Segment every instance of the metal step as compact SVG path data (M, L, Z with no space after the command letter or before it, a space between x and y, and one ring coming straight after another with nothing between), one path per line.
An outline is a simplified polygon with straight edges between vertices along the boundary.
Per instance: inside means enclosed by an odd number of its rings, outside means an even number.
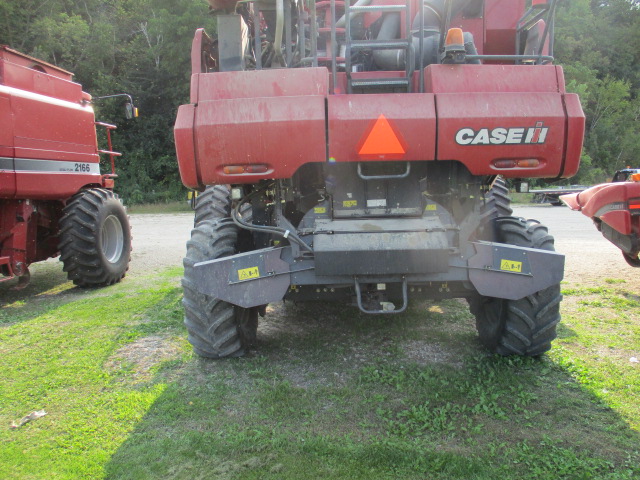
M374 40L352 41L351 44L351 50L376 49L409 49L409 42L405 39L401 40Z
M362 88L385 87L408 87L411 79L405 78L378 78L376 79L367 79L351 80L351 88Z
M395 12L405 11L407 7L406 5L370 5L368 6L353 6L349 7L350 13L373 12Z

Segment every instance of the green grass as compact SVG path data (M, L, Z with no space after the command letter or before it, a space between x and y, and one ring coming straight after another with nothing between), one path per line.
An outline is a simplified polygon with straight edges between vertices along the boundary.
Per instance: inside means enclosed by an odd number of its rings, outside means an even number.
M273 305L259 331L259 348L240 360L209 361L193 356L183 332L178 269L157 277L132 279L100 291L75 289L51 264L35 265L33 283L23 291L0 290L0 424L0 478L39 479L109 478L114 479L313 479L317 478L514 479L631 479L640 476L639 368L631 359L640 356L640 290L627 282L609 278L601 288L565 285L564 320L551 353L539 359L503 358L490 355L477 343L473 321L465 305L459 301L415 302L408 313L397 316L365 316L350 307L319 305ZM48 414L17 429L8 428L12 421L41 408Z

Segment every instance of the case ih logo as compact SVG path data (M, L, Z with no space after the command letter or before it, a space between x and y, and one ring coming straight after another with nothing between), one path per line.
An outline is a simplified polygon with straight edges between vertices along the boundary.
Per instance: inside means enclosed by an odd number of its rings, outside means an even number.
M544 144L548 132L548 128L543 126L543 122L536 122L535 127L523 128L496 128L492 130L485 128L476 131L470 128L464 128L458 131L456 135L456 142L460 145L495 145L540 144Z

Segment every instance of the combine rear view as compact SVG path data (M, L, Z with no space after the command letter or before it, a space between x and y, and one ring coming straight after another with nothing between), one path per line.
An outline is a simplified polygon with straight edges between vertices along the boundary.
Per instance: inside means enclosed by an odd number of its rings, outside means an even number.
M467 298L483 343L496 353L538 356L550 348L559 319L560 285L564 270L564 256L555 252L548 230L536 221L512 216L504 178L567 178L578 171L585 119L577 95L566 93L562 68L552 65L554 1L536 1L527 9L524 0L360 0L353 5L336 0L299 3L286 1L238 3L237 10L213 1L218 11L217 40L198 29L192 46L191 104L180 106L175 127L176 146L183 184L201 191L196 204L195 225L184 262L184 307L189 339L198 355L215 358L240 355L255 341L258 317L270 302L319 300L351 303L367 314L402 313L413 298Z

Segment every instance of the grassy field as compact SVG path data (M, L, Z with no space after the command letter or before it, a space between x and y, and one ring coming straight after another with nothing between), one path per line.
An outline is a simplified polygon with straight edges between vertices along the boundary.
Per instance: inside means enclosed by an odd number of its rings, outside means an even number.
M210 362L193 356L182 326L180 270L172 269L159 276L131 279L102 290L81 290L68 283L57 264L35 265L32 285L19 293L0 286L0 479L315 479L320 478L497 479L631 479L640 477L640 289L639 284L611 278L598 288L564 285L563 320L552 352L539 359L503 358L488 355L477 342L473 321L465 305L458 301L416 302L407 314L388 317L362 316L353 307L274 305L259 330L259 348L244 358ZM9 427L28 413L45 409L47 415L17 428Z

